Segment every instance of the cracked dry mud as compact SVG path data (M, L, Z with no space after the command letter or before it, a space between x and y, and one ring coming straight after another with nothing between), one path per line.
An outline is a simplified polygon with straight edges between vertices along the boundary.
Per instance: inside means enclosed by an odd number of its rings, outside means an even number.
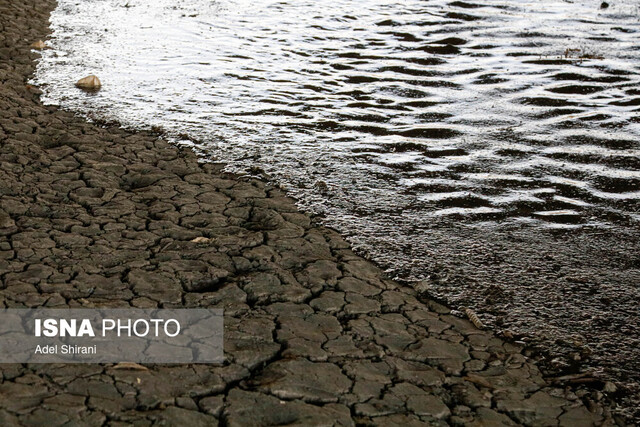
M282 191L263 182L222 173L220 164L199 164L194 152L172 146L148 132L132 133L110 125L99 127L56 108L40 105L37 89L26 84L34 66L30 43L47 36L48 15L56 3L48 0L0 1L0 300L5 307L203 307L225 309L225 362L223 366L201 365L148 366L149 370L117 369L110 365L29 364L1 366L0 425L229 425L534 425L587 426L613 423L611 410L583 390L549 386L534 363L525 357L523 349L450 314L447 308L418 296L413 289L385 279L378 268L355 254L336 232L313 224Z

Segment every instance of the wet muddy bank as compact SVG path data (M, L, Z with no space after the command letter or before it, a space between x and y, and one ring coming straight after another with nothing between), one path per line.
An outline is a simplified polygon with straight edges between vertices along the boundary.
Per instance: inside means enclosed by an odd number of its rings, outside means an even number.
M571 230L537 231L526 228L478 230L462 226L455 228L436 228L432 233L433 250L426 255L423 261L433 273L424 281L411 284L425 294L460 310L464 307L471 307L484 322L501 335L525 342L534 350L548 375L555 376L588 372L599 381L615 381L630 408L638 407L640 342L637 326L640 320L637 305L640 294L640 260L637 249L640 236L636 230Z

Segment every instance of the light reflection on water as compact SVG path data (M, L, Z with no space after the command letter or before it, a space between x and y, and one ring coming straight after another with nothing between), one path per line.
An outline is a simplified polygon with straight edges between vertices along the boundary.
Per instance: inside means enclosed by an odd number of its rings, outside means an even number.
M482 1L482 5L460 2L410 0L382 2L375 0L322 2L173 0L61 0L52 18L53 36L35 77L45 90L46 101L136 127L161 126L179 140L188 135L206 156L227 162L232 170L245 170L257 165L286 186L304 207L325 216L328 223L351 235L353 243L410 278L426 274L421 258L429 243L429 229L461 223L479 227L522 223L531 227L624 226L637 224L640 195L640 88L639 2L628 2L601 10L595 1ZM72 87L77 78L96 73L105 84L99 94L87 95Z

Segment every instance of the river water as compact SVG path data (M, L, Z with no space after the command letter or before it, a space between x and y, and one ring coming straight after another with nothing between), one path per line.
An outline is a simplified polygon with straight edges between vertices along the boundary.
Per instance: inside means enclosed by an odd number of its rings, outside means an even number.
M53 32L34 79L45 91L44 100L95 118L113 120L134 128L162 127L177 142L193 146L205 158L227 163L230 170L255 174L260 170L286 188L307 209L348 236L355 247L383 265L398 279L421 282L423 290L455 306L472 306L492 327L511 329L550 348L564 345L566 357L589 353L624 380L634 377L640 353L637 327L640 274L637 250L640 210L640 0L603 2L582 0L484 0L480 2L407 0L312 1L270 0L61 0L51 19ZM73 88L75 80L94 73L103 81L103 89L91 95Z

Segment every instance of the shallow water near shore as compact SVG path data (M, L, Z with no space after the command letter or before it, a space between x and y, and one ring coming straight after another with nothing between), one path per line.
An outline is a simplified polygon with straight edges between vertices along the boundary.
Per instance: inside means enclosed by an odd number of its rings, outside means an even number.
M640 297L637 246L640 215L640 22L640 2L612 3L603 10L599 1L485 1L477 4L458 1L331 2L221 1L61 0L51 19L54 32L34 79L45 92L44 100L98 119L115 120L132 127L162 127L177 141L193 146L206 158L227 162L231 171L264 171L298 198L302 207L323 217L325 222L346 234L354 245L404 280L426 279L425 291L456 306L472 306L491 326L513 329L556 349L577 363L592 351L596 367L604 366L623 380L636 380L640 355L637 302ZM72 85L87 74L97 74L105 84L100 92L86 95Z

